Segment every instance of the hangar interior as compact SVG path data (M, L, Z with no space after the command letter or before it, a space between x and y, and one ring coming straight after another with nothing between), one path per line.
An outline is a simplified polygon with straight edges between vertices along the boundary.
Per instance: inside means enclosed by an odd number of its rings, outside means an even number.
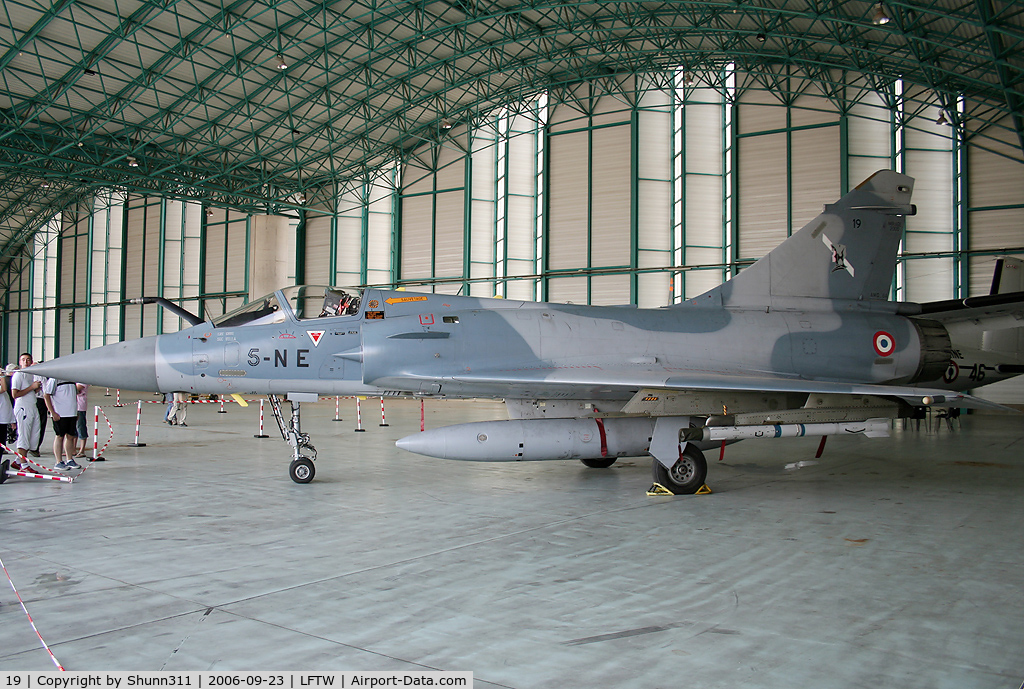
M29 350L40 360L183 327L181 319L128 299L156 295L213 317L288 284L334 284L580 304L661 307L695 297L744 269L878 169L914 176L917 214L908 219L892 287L895 301L926 302L988 294L997 257L1024 257L1023 7L1014 2L748 2L415 2L11 0L0 28L0 283L3 301L0 361ZM363 436L336 472L328 498L262 476L267 451L245 443L245 469L217 442L249 438L200 407L205 426L186 437L147 420L156 441L92 471L139 495L120 504L111 485L76 503L76 486L3 487L14 533L6 548L32 572L34 605L49 607L80 666L172 668L166 648L201 630L200 604L230 616L209 639L231 640L222 654L186 656L191 664L420 665L477 671L480 686L561 686L584 668L594 686L666 686L685 668L701 685L834 686L993 686L1020 678L1020 590L1018 421L968 416L959 436L942 427L883 441L844 441L834 463L787 472L788 461L741 443L723 466L725 491L692 503L642 497L646 474L619 464L602 479L577 466L525 465L495 469L408 458ZM146 633L147 620L98 627L58 605L68 570L112 617L115 598L126 591L152 619L184 623ZM242 522L267 535L242 541L276 554L214 568L156 574L170 551L186 570L216 553ZM13 606L3 599L0 668L36 666ZM295 653L294 637L247 656L246 639L273 628L327 645ZM118 565L107 571L75 545L77 524L118 543L95 549ZM1024 405L1019 378L977 391L997 403ZM388 619L359 638L338 632L338 618ZM196 443L206 448L204 467L191 467L180 452ZM502 411L452 403L452 419ZM326 619L315 619L323 599L349 600ZM315 425L350 446L322 409ZM431 624L393 612L409 600ZM329 542L323 561L293 554ZM141 559L122 549L129 542L148 544ZM720 622L730 605L742 622ZM135 644L162 644L150 657ZM100 653L110 634L120 650Z

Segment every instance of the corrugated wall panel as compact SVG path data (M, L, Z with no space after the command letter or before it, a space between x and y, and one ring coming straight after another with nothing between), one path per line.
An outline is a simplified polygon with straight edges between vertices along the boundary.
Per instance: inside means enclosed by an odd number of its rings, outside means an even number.
M753 89L745 91L740 95L736 118L738 133L742 135L751 133L784 129L787 125L786 116L786 109L775 96L762 90Z
M329 283L333 285L348 286L361 284L362 280L361 276L363 257L363 209L356 198L348 199L349 203L343 203L339 206L348 210L340 210L336 220L336 268L334 277Z
M146 209L140 197L129 197L126 216L124 260L124 294L129 298L144 296L144 287L143 282L146 263L144 250L145 244L145 235ZM143 310L139 308L124 308L124 335L126 339L133 339L142 336L142 326Z
M982 207L1016 205L1024 204L1024 166L1018 162L993 153L980 147L971 147L967 155L970 164L968 193L970 207ZM972 226L972 233L985 231L984 227Z
M637 267L666 267L672 264L673 203L672 162L672 147L665 144L672 140L672 116L669 94L658 91L647 91L642 102L647 106L659 105L659 110L643 110L637 113L638 129L637 162L638 175L637 190ZM664 275L639 274L637 278L637 304L642 307L657 307L669 304L670 294L666 287L671 281Z
M722 181L720 177L696 175L688 175L686 181L686 195L684 200L685 226L686 231L684 242L686 247L685 258L686 265L690 266L708 263L720 264L723 259L722 251L723 237L723 196ZM698 260L694 250L701 247L716 249L710 254L702 254L703 260ZM712 261L707 261L707 257L713 257Z
M248 243L248 219L245 215L233 212L228 226L227 239L227 277L226 284L229 291L248 292L248 281L247 277L249 244ZM318 279L322 281L328 281L331 276L327 273L322 273Z
M629 127L610 127L593 131L592 164L591 265L595 267L618 266L629 266L632 248L631 223L631 165L631 132Z
M953 250L953 242L955 203L956 198L952 176L951 142L944 135L946 131L937 129L931 132L908 131L906 135L905 171L915 178L914 202L918 210L916 215L908 217L904 253L923 253ZM953 262L948 258L909 259L904 266L905 283L901 298L907 301L934 301L953 297Z
M367 284L384 285L391 285L394 281L392 263L393 241L393 216L391 211L394 197L389 195L378 198L371 202L367 219L368 224L366 253L367 275L366 280Z
M587 131L549 137L549 183L547 236L548 242L547 269L556 269L584 267L588 264L586 255L588 224L588 189L589 137Z
M833 202L842 196L840 170L840 138L839 126L796 131L792 133L793 162L792 167L792 231L798 230L822 212L824 204Z
M548 285L549 301L553 303L562 303L587 304L588 286L588 282L586 277L573 277L571 278L559 278L549 280Z
M968 220L971 230L969 235L970 251L990 251L1008 248L1019 248L1024 246L1024 208L1011 208L971 212L968 216Z
M848 173L851 188L863 181L879 170L891 168L892 142L892 113L877 94L867 94L862 101L852 107L847 122Z
M534 273L535 238L533 229L535 222L535 203L533 198L526 196L516 196L508 199L507 208L507 228L514 231L507 232L507 247L508 259L506 275L529 275ZM514 273L511 269L511 265L518 265ZM523 272L524 266L528 272Z
M496 197L497 133L493 125L489 124L481 128L473 139L472 148L470 220L470 253L469 278L474 279L493 277L495 273L495 240ZM469 294L473 296L493 296L495 289L493 282L474 282L469 285Z
M401 257L401 279L431 277L432 241L431 223L433 216L433 197L429 195L403 198Z
M758 259L783 241L788 235L786 161L786 135L780 133L742 139L739 144L739 183L738 187L739 209L737 240L740 257L747 259Z
M330 284L333 277L330 264L330 247L332 218L325 216L311 216L307 218L305 229L305 283L310 284Z
M436 228L434 242L434 271L436 277L459 277L463 275L463 248L465 243L464 220L464 193L460 190L436 194Z
M719 103L709 104L687 103L683 109L686 137L686 164L687 172L717 175L721 175L723 170L722 136L722 107ZM710 89L701 89L702 92Z
M839 113L834 103L826 98L820 86L816 83L803 79L804 92L794 102L791 111L790 120L792 127L802 127L833 123L838 123Z
M630 303L630 275L610 275L608 276L594 276L591 280L591 289L590 303L596 305L625 305Z

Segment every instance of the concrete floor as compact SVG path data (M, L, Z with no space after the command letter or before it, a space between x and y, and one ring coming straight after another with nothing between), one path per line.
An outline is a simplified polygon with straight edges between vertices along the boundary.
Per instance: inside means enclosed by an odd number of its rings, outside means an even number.
M118 432L106 458L72 484L18 478L0 486L0 556L44 639L68 670L470 670L478 687L889 687L914 688L1018 687L1024 673L1024 417L965 416L962 431L898 431L888 441L835 436L820 463L787 471L786 464L813 458L817 439L749 441L729 447L724 463L709 452L711 496L649 497L650 459L621 460L610 470L587 469L577 462L495 464L461 463L409 455L394 448L393 441L419 428L418 402L388 400L388 428L380 428L374 401L363 404L365 433L355 433L353 401L343 401L342 422L334 423L334 402L304 405L303 425L320 449L316 480L307 486L289 481L287 448L273 429L269 440L255 440L257 408L192 406L185 429L157 424L163 405L144 405L143 448L131 448L135 406L120 408L94 390ZM6 581L0 587L0 670L54 670ZM505 416L498 403L427 401L427 427Z

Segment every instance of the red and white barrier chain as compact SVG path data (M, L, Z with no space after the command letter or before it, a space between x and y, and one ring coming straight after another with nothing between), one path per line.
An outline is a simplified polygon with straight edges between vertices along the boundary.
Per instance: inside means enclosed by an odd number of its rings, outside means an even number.
M0 564L20 604L28 619L33 630L50 656L53 662L60 671L65 671L65 668L60 664L39 632L36 626L12 580L1 558Z
M18 453L6 445L3 445L4 450L12 454L17 461L26 463L48 473L44 475L23 471L9 470L8 475L15 474L13 475L25 476L33 478L45 478L53 480L63 480L72 483L75 477L71 477L58 475L54 476L55 471L41 464L34 461L28 456L23 457Z

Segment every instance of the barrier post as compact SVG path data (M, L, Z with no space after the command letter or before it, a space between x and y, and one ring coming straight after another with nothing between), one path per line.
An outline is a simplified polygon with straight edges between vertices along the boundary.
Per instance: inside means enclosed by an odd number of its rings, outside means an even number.
M380 398L381 414L381 423L378 425L381 427L386 427L390 425L386 421L385 414L385 410L383 397Z
M366 430L362 428L361 421L361 412L360 397L356 396L357 422L357 426L354 432L363 432Z
M420 427L420 431L423 432L425 431L425 416L424 405L424 401L421 397L420 403L421 401Z
M98 442L98 420L100 408L99 406L94 406L94 417L93 434L94 438L93 447L93 456L91 461L103 461L106 459L99 455Z
M220 396L220 408L218 412L218 413L222 414L227 413L224 406L224 401L223 396Z
M135 433L135 442L126 446L130 447L144 447L147 445L139 442L141 421L142 400L139 400L137 406L137 415Z
M121 407L125 406L120 401L120 390L116 389L115 407Z
M256 438L268 438L269 436L264 433L264 399L260 397L259 416L259 433L253 436Z
M332 420L336 422L344 420L340 416L340 396L336 396L336 409L335 418Z

